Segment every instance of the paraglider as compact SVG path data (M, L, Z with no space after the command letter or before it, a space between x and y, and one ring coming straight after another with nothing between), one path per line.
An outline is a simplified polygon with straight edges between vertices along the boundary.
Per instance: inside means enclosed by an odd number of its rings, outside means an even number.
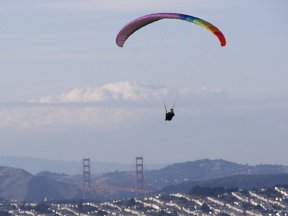
M116 39L116 43L119 47L123 47L124 44L129 37L138 30L145 26L146 26L154 22L164 19L171 19L182 20L193 23L202 27L213 33L217 38L219 41L221 46L225 46L226 44L226 40L224 35L217 27L210 23L202 19L189 15L177 13L153 13L155 14L150 14L143 16L140 17L133 20L127 24L121 29L117 35ZM169 110L171 111L168 112L165 104L165 121L171 121L172 119L175 115L174 111L174 107Z
M175 116L174 110L172 107L168 113L165 105L166 112L165 117L165 121L171 121L174 116Z
M193 23L202 27L213 33L218 39L222 47L226 45L226 40L223 34L217 27L210 23L202 19L192 16L184 14L174 13L153 13L155 14L151 14L140 17L130 22L121 29L118 34L116 38L116 43L119 47L123 47L124 44L128 37L141 28L154 22L163 19L174 19L187 21Z

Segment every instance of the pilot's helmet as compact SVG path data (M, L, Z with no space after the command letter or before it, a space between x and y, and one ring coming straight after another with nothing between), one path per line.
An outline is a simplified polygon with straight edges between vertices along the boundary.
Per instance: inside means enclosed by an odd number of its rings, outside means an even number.
M172 113L174 111L172 107L170 110Z

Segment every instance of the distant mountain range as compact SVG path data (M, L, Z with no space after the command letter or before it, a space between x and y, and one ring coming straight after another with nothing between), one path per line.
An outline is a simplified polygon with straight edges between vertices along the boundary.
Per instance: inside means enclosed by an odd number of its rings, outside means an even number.
M211 160L206 159L182 163L178 163L156 170L146 170L144 174L144 189L162 193L176 192L189 193L195 185L214 187L222 187L227 188L232 187L236 187L244 189L251 188L256 188L278 184L283 184L288 183L288 167L280 165L256 165L258 166L243 165L222 160ZM82 175L68 175L60 173L45 171L34 175L22 169L7 167L0 167L0 198L22 200L33 200L40 201L46 198L50 200L75 199L82 199ZM91 173L91 190L87 197L88 198L100 200L107 199L118 199L127 197L136 196L133 192L135 181L135 170L128 171L116 171L99 174Z
M59 173L64 173L70 175L74 175L82 173L82 163L81 159L78 161L71 161L55 160L36 158L25 157L7 156L0 156L0 166L4 166L15 167L25 170L33 174L36 174L43 171L47 171ZM90 165L92 173L102 173L118 171L127 171L132 170L135 166L134 164L114 163L100 162L96 162L91 160ZM154 169L158 169L167 166L167 164L148 164L147 166L150 170Z
M202 159L204 160L199 160L182 163L176 163L163 168L162 169L149 171L146 174L146 184L153 185L153 188L159 189L168 186L190 181L200 181L218 178L237 175L248 175L271 174L288 173L288 166L278 165L256 165L256 166L237 164L239 163L230 162L223 160L216 160Z
M13 199L16 200L44 200L45 198L52 199L72 199L80 197L80 188L72 183L63 181L63 176L59 177L57 181L55 178L50 178L46 175L33 175L22 169L13 168L9 167L0 167L0 197L9 200Z

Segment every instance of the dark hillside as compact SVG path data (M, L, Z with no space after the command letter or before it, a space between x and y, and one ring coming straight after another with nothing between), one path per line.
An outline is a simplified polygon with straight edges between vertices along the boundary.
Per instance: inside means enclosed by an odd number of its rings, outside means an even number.
M66 183L49 178L45 176L35 176L28 182L27 187L27 193L25 199L26 200L36 201L40 201L45 199L52 200L76 199L81 199L81 192L78 186L67 183Z
M217 187L221 187L225 189L231 188L248 189L257 189L267 187L271 187L275 185L284 185L288 183L288 174L266 174L264 175L238 175L209 180L197 181L186 182L176 185L172 185L164 188L157 192L162 193L184 193L189 194L192 189L196 186L216 188Z
M0 196L1 198L10 199L23 199L25 196L27 192L27 183L32 179L33 175L22 169L20 169L9 167L2 167L4 166L0 167Z
M189 162L181 163L177 163L158 170L148 171L146 173L146 184L153 185L154 188L159 189L171 185L178 184L182 182L195 181L199 181L218 178L237 175L252 174L271 174L288 173L288 167L280 165L259 165L255 166L238 164L233 162L229 162L224 160L215 160L203 159Z

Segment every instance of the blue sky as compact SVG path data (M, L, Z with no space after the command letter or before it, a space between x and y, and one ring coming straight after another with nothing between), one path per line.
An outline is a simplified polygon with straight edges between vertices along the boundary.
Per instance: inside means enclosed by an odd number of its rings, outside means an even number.
M288 77L287 73L288 35L287 14L288 4L287 0L255 0L251 1L207 0L137 0L137 2L130 0L76 0L22 1L0 1L0 76L0 123L1 155L25 156L69 160L81 160L84 156L96 161L115 162L133 162L136 155L144 156L146 163L168 163L207 158L221 158L237 162L258 164L265 163L288 164L288 160L286 156L288 136ZM122 49L116 46L115 37L122 26L133 19L143 15L158 12L179 12L202 18L216 25L226 35L227 47L221 47L215 37L204 29L190 23L165 19L140 30L130 37ZM164 122L163 100L170 107L176 102L176 115L172 122Z

